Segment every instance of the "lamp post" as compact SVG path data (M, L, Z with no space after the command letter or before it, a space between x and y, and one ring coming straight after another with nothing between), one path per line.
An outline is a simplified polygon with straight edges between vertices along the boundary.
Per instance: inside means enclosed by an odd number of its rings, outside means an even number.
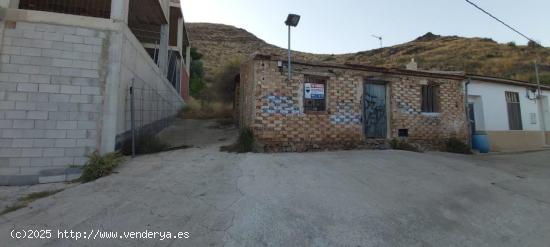
M285 23L288 27L288 80L290 81L292 76L291 64L291 27L296 27L298 24L300 20L300 16L295 14L289 14L285 22Z

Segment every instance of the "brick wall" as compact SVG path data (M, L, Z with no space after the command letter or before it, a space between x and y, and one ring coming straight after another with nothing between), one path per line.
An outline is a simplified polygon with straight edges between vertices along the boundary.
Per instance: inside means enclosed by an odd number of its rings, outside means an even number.
M466 116L464 109L464 98L461 80L393 74L347 69L301 65L293 65L293 80L288 83L285 71L277 66L277 61L267 60L252 60L243 64L241 68L241 123L253 130L260 149L267 151L303 151L321 149L339 149L383 144L386 140L367 140L363 133L363 105L362 101L363 83L367 78L387 82L389 95L388 104L389 124L388 139L397 138L399 128L409 129L409 141L419 143L431 148L437 148L444 139L455 136L466 142L467 138ZM327 109L325 113L308 114L303 111L303 93L304 75L314 75L327 77L326 93ZM440 110L438 114L421 114L421 85L427 81L441 84Z
M0 174L34 174L46 167L66 167L70 164L82 165L85 161L84 155L98 147L97 137L99 114L102 101L100 80L99 65L103 44L106 36L104 32L85 28L24 22L6 22L2 26L0 74Z

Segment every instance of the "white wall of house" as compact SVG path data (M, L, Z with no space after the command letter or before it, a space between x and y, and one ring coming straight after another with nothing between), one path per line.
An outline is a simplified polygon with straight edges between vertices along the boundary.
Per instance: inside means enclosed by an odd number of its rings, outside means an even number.
M523 129L527 131L539 131L543 130L542 125L541 113L536 100L530 100L527 96L527 88L523 86L518 86L499 83L476 81L474 80L468 85L469 103L474 103L476 126L476 130L485 131L506 131L510 130L508 119L507 102L506 104L505 92L517 92L520 98L520 105ZM550 91L543 91L543 95L550 96ZM548 100L543 100L547 110L548 108ZM531 98L535 96L532 92L528 92ZM550 117L545 114L545 118L550 120ZM534 113L536 118L532 119ZM549 128L550 123L546 123Z

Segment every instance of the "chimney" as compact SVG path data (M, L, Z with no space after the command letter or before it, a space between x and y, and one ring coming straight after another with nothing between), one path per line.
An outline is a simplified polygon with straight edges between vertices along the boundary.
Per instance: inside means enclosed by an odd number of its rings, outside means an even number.
M414 58L412 58L410 62L406 65L406 69L411 70L418 70L418 64L416 63Z

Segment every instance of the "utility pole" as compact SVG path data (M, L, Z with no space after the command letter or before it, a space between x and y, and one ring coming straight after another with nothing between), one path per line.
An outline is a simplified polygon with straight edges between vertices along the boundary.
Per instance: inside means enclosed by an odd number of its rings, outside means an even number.
M383 38L384 37L380 36L373 35L371 36L379 40L380 44L380 48L383 48Z

